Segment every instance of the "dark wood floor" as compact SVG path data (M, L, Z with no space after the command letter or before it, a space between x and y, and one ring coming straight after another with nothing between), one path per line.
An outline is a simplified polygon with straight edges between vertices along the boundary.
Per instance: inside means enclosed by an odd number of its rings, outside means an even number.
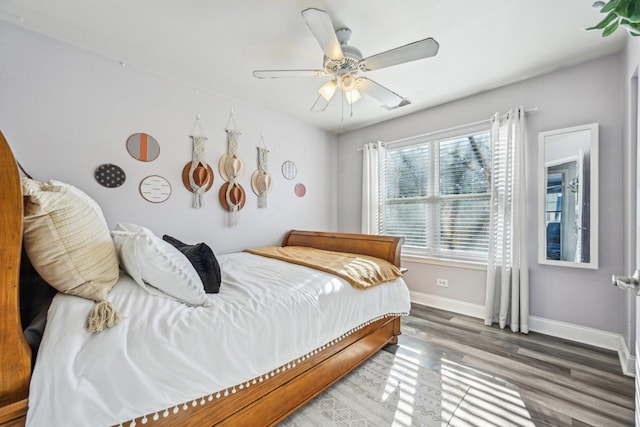
M410 316L403 318L402 331L398 345L388 345L385 350L439 373L454 382L462 398L442 403L444 409L449 403L451 416L447 426L634 426L634 379L622 374L617 353L611 351L531 332L528 336L493 327L486 327L481 320L414 304Z

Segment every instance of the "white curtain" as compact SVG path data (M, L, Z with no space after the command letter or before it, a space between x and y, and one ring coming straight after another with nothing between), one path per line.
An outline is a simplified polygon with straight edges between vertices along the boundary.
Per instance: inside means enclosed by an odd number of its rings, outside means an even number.
M367 234L378 234L379 230L380 210L381 201L380 184L381 165L384 160L384 148L381 142L366 143L363 148L363 166L362 189L362 233Z
M526 215L526 163L525 112L521 107L509 111L505 118L501 118L496 112L492 120L491 136L492 140L492 156L490 238L487 271L487 279L485 305L485 325L496 323L503 329L507 324L513 332L529 333L529 288L527 254Z

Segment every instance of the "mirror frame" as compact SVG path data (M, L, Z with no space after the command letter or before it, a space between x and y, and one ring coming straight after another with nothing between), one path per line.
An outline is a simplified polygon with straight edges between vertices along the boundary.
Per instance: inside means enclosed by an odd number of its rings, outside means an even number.
M599 203L598 199L599 167L599 135L598 122L589 124L554 130L540 132L538 140L539 148L539 166L538 171L539 175L538 216L538 260L539 264L579 268L598 269L598 240L599 232L598 215ZM591 138L590 143L590 204L589 208L590 218L590 247L590 262L582 262L555 260L549 260L546 256L546 222L545 207L547 183L547 169L545 163L545 139L550 136L555 136L580 131L590 131Z

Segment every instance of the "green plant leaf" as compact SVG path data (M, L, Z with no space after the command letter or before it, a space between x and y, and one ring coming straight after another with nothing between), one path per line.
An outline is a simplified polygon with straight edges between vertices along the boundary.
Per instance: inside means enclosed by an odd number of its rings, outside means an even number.
M624 28L628 28L640 30L640 22L633 22L627 19L621 19L620 21L620 25L626 27Z
M599 11L602 13L606 13L614 10L616 7L618 3L618 0L611 0Z
M593 9L594 8L600 10L605 4L605 2L603 1L597 1L592 4Z
M629 33L633 35L633 33L640 33L640 23L637 23L631 22L625 19L622 19L619 25L629 31Z
M619 21L617 20L614 22L606 28L604 30L602 34L602 37L606 37L612 34L617 29L619 25Z
M618 4L616 6L614 10L621 18L625 18L635 22L636 21L640 20L640 6L636 0L618 0Z
M623 17L627 17L629 14L629 9L633 4L633 0L618 0L614 10L619 16Z
M636 1L635 1L630 4L628 8L627 7L628 14L626 17L629 21L634 22L640 22L640 3Z
M597 29L601 30L604 29L613 22L613 21L618 19L618 15L614 12L610 12L605 18L596 25L586 29L588 30L592 30Z

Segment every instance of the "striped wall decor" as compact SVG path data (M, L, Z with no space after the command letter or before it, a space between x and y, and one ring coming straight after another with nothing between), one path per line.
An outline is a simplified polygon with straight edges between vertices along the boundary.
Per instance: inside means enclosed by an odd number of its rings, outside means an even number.
M155 138L145 133L135 133L128 138L126 144L127 150L131 156L141 161L147 162L155 160L160 155L160 147Z

